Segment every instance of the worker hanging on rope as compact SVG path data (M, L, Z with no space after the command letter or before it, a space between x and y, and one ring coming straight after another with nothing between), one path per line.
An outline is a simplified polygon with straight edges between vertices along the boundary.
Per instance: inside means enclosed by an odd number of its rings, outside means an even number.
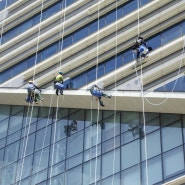
M104 94L101 89L101 87L100 89L97 85L93 85L90 89L90 94L91 92L92 96L96 97L99 101L99 104L104 107L105 105L104 106L103 102L101 98L103 97L110 98L113 96L105 94Z
M63 72L59 72L58 74L54 79L54 87L56 90L56 94L58 97L58 91L60 91L60 94L63 95L64 84L63 83Z
M26 101L30 103L34 103L33 102L37 104L40 103L37 101L41 101L45 99L41 97L41 90L32 82L34 81L29 81L27 89L28 94L26 98Z
M136 41L133 47L132 48L133 52L137 53L137 61L141 61L139 60L141 56L142 61L143 60L148 57L148 53L152 50L152 47L148 46L147 46L146 42L145 42L143 37L139 36L136 40Z

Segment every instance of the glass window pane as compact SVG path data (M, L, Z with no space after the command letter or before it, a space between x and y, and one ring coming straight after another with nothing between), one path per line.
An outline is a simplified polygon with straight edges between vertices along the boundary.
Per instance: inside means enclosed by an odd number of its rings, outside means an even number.
M102 141L104 141L113 137L119 134L120 134L120 114L116 114L115 116L112 116L104 120L103 120L101 124L104 124L104 126L102 130Z
M170 29L169 29L166 31L162 33L161 40L162 45L163 45L171 41L180 36L181 36L181 32L180 25L178 25L174 27Z
M180 115L178 114L161 114L161 122L162 126L164 126L174 122L178 120L180 120Z
M81 185L82 183L82 166L78 166L78 167L72 169L66 172L66 184L69 185Z
M0 113L1 111L0 117L0 121L1 121L9 117L10 111L10 105L0 105ZM1 134L0 133L0 135L1 135Z
M184 153L182 147L180 147L164 154L163 159L164 171L164 175L165 179L169 177L178 173L180 173L184 171Z
M141 185L140 170L140 166L136 165L138 166L135 166L127 170L123 171L121 175L122 177L121 176L122 182L121 180L121 185Z
M134 165L139 163L140 161L140 147L139 140L135 140L137 141L134 141L128 144L121 147L121 168L122 170L130 167Z
M0 139L4 137L6 137L7 134L8 126L9 119L6 119L0 122L0 129L1 127L0 132Z
M121 168L122 170L130 167L139 163L140 161L140 147L139 140L135 140L137 141L134 141L128 144L121 147L121 162L122 160L121 166L122 164Z
M19 159L24 158L24 156L28 155L34 152L35 137L35 133L30 135L29 136L22 139L20 143L19 155Z
M31 175L32 171L32 167L33 155L28 155L30 156L25 157L23 162L23 160L21 160L18 162L18 166L17 173L18 173L17 177L17 181L20 180L20 176L21 174L21 179L23 179Z
M15 115L10 117L9 127L8 132L8 134L11 134L21 129L22 125L23 117L23 111L19 112L19 113Z
M128 131L128 130L133 128L139 125L139 113L135 112L122 112L122 113L121 117L122 115L121 122L122 120L121 127L121 132L123 132Z
M177 122L173 124L165 127L163 128L162 129L162 142L163 150L164 152L178 146L182 144L182 136L181 123L179 122Z
M65 173L64 173L62 174L61 174L52 178L50 182L51 182L52 185L64 185L65 183ZM38 184L41 185L45 185L43 184ZM49 185L48 183L47 185ZM75 184L76 184L76 183L75 182Z
M146 163L143 163L142 168L142 178L143 180L142 185L146 185L150 184L151 185L155 184L161 181L162 181L162 163L161 156L159 157L157 157L147 161L147 171L146 168ZM148 180L148 184L147 182L146 175L147 175Z
M96 125L93 126L89 127L86 129L85 130L84 146L84 149L92 148L91 147L96 145L100 143L101 141L101 129L98 125L98 129Z
M55 142L60 140L66 137L65 130L65 126L67 125L68 121L67 119L63 119L56 122L56 123L54 122L52 126L52 144L55 140Z
M67 170L76 166L77 166L82 163L82 153L79 154L74 156L68 159L67 158L66 164L66 168Z
M25 107L24 114L23 125L24 127L28 125L30 124L28 123L32 123L37 121L38 109L39 108L34 106L33 109L33 111L31 108L27 107Z
M66 147L66 139L62 140L56 143L53 143L55 144L51 146L50 151L51 149L50 154L50 165L53 165L58 163L64 160L65 159Z
M92 159L96 157L96 156L100 156L101 154L101 145L97 145L97 146L91 148L85 151L84 150L84 155L83 159L84 157L84 161L87 161Z
M5 150L5 161L4 161L6 165L11 164L9 163L15 162L18 158L19 146L19 142L15 142L17 143L14 143L8 146L7 147Z
M110 59L112 60L107 61L105 65L105 74L106 74L112 71L116 68L115 65L115 59Z
M101 164L101 159L99 156L98 158L90 161L91 162L84 163L83 170L83 185L85 185L90 184L95 182L95 177L97 182L99 179L100 181L100 172L101 166L100 168ZM95 175L96 173L96 177ZM73 185L72 183L71 185Z
M1 185L7 185L14 184L15 182L16 173L17 167L17 163L14 163L10 165L3 169L1 179Z
M116 174L113 176L109 177L105 179L102 179L102 184L100 185L120 185L121 178L120 177L120 173L117 174Z
M47 179L47 170L45 170L43 171L38 173L33 176L32 175L32 180L30 185L35 185Z
M4 149L1 149L0 152L0 168L2 168L4 163ZM1 171L0 173L1 175Z
M84 124L85 110L77 109L76 108L75 112L69 115L69 124L72 125L74 124L74 120L76 125L77 124L76 130L74 131L78 131L84 129Z
M17 132L15 132L15 133L10 135L10 136L7 137L7 145L8 145L20 139L21 135L21 130Z
M37 151L49 145L50 143L51 130L51 126L49 126L45 128L36 132L36 138L35 147L35 151Z
M146 160L146 158L145 154L147 154L147 159L149 159L150 158L158 155L161 154L161 147L160 136L160 132L158 131L156 132L155 132L146 136L146 148L145 145L145 139L144 137L141 141L142 153L142 160Z
M127 4L123 7L123 11L124 15L126 15L133 11L133 10L137 9L137 2L138 1L134 0L130 2L127 3L129 4Z
M49 177L51 173L52 170L52 174L51 177L54 176L55 176L64 172L65 170L65 162L62 162L55 165L52 165L50 168Z
M115 148L119 147L120 145L120 136L116 136L118 137L114 137L113 139L106 140L108 141L102 143L102 153L106 153L107 152L114 149Z
M116 19L116 13L114 10L113 12L108 14L106 17L106 25L107 25L115 21Z
M76 132L78 133L72 134L69 138L68 136L67 145L68 145L67 150L67 157L70 157L81 152L82 152L83 148L83 131L79 132Z
M46 148L36 153L34 153L33 169L32 173L36 173L47 168L48 168L49 154L49 147Z
M120 171L120 149L117 149L103 155L102 158L102 178L105 178Z

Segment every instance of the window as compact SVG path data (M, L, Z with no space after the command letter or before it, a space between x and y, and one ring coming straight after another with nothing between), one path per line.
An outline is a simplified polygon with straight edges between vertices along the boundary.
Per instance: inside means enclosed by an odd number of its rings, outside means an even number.
M180 173L184 171L184 153L182 147L178 147L180 148L175 149L164 154L163 159L164 171L164 175L165 179L172 176L173 175L177 175L175 174Z
M122 160L121 166L122 164L121 169L123 170L130 167L135 165L139 163L140 161L140 151L139 140L136 140L128 144L122 146L121 149L121 162Z
M114 150L110 152L103 155L102 158L102 178L105 178L120 171L120 149L116 149L114 152ZM114 156L115 158L117 160L114 160ZM114 172L113 170L114 168Z
M174 27L170 29L169 29L166 31L162 33L161 37L161 41L162 45L163 45L171 41L180 36L181 36L180 25L178 25Z
M182 144L182 132L181 125L180 121L170 125L163 128L162 129L162 142L163 150L164 152L176 147Z
M121 185L139 185L141 184L140 171L140 167L141 166L137 165L133 167L128 169L128 170L123 171L121 175L121 179L122 179Z

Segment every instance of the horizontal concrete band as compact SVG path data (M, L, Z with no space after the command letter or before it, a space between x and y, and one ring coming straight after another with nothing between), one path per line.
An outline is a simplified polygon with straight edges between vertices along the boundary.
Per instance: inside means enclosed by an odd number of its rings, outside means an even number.
M150 112L171 113L176 113L183 114L185 113L184 109L185 105L185 93L177 92L164 92L166 93L158 92L126 91L104 91L104 93L113 95L111 99L102 97L105 107L100 107L100 109L107 110L115 110L129 111ZM64 90L64 95L55 96L55 89L42 89L42 95L45 99L39 104L33 106L57 107L57 102L59 107L70 108L91 109L91 95L89 90ZM0 88L0 104L23 105L29 105L25 100L27 94L27 90L25 89ZM92 101L92 109L98 109L98 101L93 98Z

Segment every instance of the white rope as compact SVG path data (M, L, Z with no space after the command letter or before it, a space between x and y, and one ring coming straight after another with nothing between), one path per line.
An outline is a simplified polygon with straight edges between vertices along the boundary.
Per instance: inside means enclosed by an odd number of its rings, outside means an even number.
M145 112L145 107L144 102L145 104L144 100L146 99L144 99L143 88L143 80L142 67L141 58L141 54L140 56L141 72L140 82L141 90L142 102L143 118L143 122L144 128L143 126L144 134L144 139L145 151L146 167L146 171L145 169L146 177L146 185L148 185L148 164L147 149L147 143L146 128ZM138 37L140 33L140 26L139 28L140 22L140 17L139 13L140 9L139 11L140 7L140 2L141 1L137 0L138 6ZM136 73L137 75L137 70Z
M2 41L2 37L4 29L5 19L5 13L4 11L3 18L2 23L1 34L0 45L1 47ZM8 2L7 4L8 0L6 0L5 6L4 10L7 8ZM3 11L3 10L2 9L2 11Z
M98 158L97 160L98 156L97 158L98 152L98 138L99 140L98 135L99 131L98 129L99 125L98 127L99 123L99 110L100 102L98 102L97 122L97 128L96 132L97 130L96 135L97 135L96 138L96 151L95 166L95 180L94 178L95 182L95 185L97 184L97 162ZM99 26L100 28L99 24L100 10L100 0L98 0L98 26L97 41L97 45L96 47L97 51L96 56L97 54L96 69L96 82L97 84L98 72L98 67L99 61L98 63L99 57L99 47L98 49L99 45Z
M98 138L99 130L99 106L100 106L98 102L97 118L97 119L96 123L97 121L96 133L97 137L96 135L96 151L95 166L95 185L97 184L97 164L98 160L97 162L98 158L97 155L98 157L98 144L99 136Z
M27 145L28 141L28 137L30 129L32 115L33 109L33 103L32 105L31 114L29 123L28 127L28 131L27 133L25 146L24 150L23 157L21 165L19 180L19 185L21 184L22 177L22 173L24 164L24 160L25 158ZM34 72L33 77L33 81L35 76L35 72L37 57L38 49L39 41L41 26L42 17L43 9L43 4L44 0L42 0L41 11L40 21L39 26L39 30L37 40L36 54L35 61Z
M92 154L91 156L92 148L92 139L91 141L92 133L92 127L93 125L92 126L93 122L92 116L93 118L92 113L92 103L93 99L91 97L91 112L90 117L91 115L90 120L90 125L91 123L90 128L90 135L89 144L90 150L89 151L90 155L89 153L90 160L90 164L89 169L90 173L89 184L91 184L92 172L92 166L91 162Z
M54 149L55 145L56 133L56 125L58 118L58 113L59 99L59 95L57 98L57 103L56 112L54 126L54 136L53 143L52 154L51 159L52 157L51 164L51 168L49 180L50 180L50 185L52 185L52 180L51 182L53 169L52 167L54 162ZM63 21L62 22L62 17L61 15L61 20L60 18L62 25L62 35L61 33L61 29L60 27L59 34L60 32L59 37L59 51L57 52L61 52L61 51L63 47L64 28L65 29L64 27L66 10L66 6L67 0L63 1L65 2L64 9ZM59 64L58 71L60 71L61 66L62 54L63 54L62 52L59 56ZM64 95L63 94L61 105L64 99ZM62 38L62 42L60 44L60 38Z
M112 164L113 168L112 175L113 173L112 178L112 185L114 185L114 181L115 175L114 176L115 170L115 163L116 155L115 151L116 145L116 138L115 140L116 136L116 116L117 108L116 110L117 105L117 101L116 103L117 99L115 95L114 108L114 127L113 125L114 129L114 142L113 140L114 146L113 159ZM117 51L118 53L117 48L118 43L117 40L117 32L118 28L117 27L117 23L116 26L115 30L116 36L116 41L115 43L116 47L115 52L116 50L115 59L115 70L116 72L117 66ZM114 87L117 92L117 76L115 72L114 80L114 85L115 85ZM116 1L116 23L118 18L117 15L117 0Z
M37 172L35 179L35 183L37 183L37 179L38 175L41 162L43 151L45 143L46 138L47 130L49 123L49 118L51 114L51 107L53 99L53 94L52 94L50 102L49 110L48 114L47 123L45 127L44 126L45 129L43 141L42 145L41 152L39 160L38 165L36 172Z
M54 147L56 136L56 125L58 118L58 104L59 100L58 102L59 98L59 95L57 98L57 104L55 117L54 128L53 144L52 151L51 161L51 165L50 178L49 176L50 183L48 184L52 185L52 182L51 181L53 169L52 168L54 161Z

